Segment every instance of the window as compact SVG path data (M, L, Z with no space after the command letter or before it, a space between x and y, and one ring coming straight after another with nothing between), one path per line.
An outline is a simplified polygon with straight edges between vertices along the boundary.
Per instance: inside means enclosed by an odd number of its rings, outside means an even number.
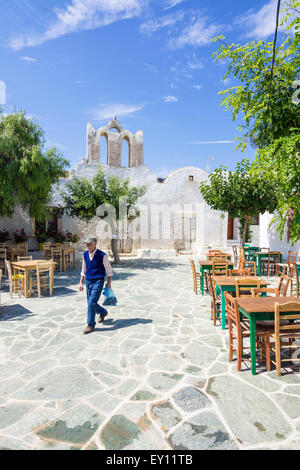
M251 225L259 225L260 221L260 216L258 215L256 216L254 216L251 221Z
M194 180L194 176L190 175L189 177L189 181L193 182Z

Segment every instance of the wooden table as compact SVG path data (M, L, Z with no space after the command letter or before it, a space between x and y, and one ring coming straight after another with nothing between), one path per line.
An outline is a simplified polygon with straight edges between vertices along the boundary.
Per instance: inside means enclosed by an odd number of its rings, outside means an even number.
M221 255L222 256L226 256L227 258L227 260L231 261L232 255L228 253L219 252L214 254L207 253L206 256L208 260L213 259L217 259L217 257Z
M246 260L250 261L251 259L251 252L259 252L259 247L252 246L248 245L250 246L245 245L244 248L245 256Z
M38 262L45 261L43 260L27 260L29 261L24 261L12 262L11 265L14 272L14 274L18 271L22 271L24 274L25 278L24 280L24 284L25 298L29 298L28 279L28 275L30 271L36 271ZM56 263L54 263L54 266L56 266Z
M251 363L251 371L253 375L256 375L256 323L258 322L274 320L275 303L279 303L281 304L285 303L290 302L300 303L300 299L293 297L266 297L262 298L245 298L237 299L238 304L240 313L245 316L249 319L250 327L250 341ZM296 312L284 312L284 315L288 315Z
M206 261L199 261L201 274L201 292L203 296L204 294L204 279L205 271L210 272L212 271L212 266L213 262L208 260ZM229 269L233 269L234 266L233 263L229 263L228 266Z
M245 276L213 276L213 280L216 286L216 290L221 294L221 315L222 329L225 330L226 326L226 309L225 296L225 292L235 292L236 288L235 285L235 281L240 279L243 280L245 279ZM261 287L266 287L270 284L258 276L251 276L251 280L261 280Z
M257 251L259 252L254 252L252 256L253 256L254 262L255 260L258 270L258 275L261 276L261 260L262 258L266 258L270 255L276 254L280 252L276 251L264 252ZM282 263L282 251L280 254L280 263Z

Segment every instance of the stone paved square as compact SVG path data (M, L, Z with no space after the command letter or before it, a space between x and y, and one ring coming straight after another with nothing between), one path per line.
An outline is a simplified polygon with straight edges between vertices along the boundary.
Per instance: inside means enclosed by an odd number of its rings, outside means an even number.
M242 373L236 372L236 362L228 363L227 331L222 331L220 326L214 327L210 319L210 297L193 294L189 257L182 256L168 260L156 260L126 259L123 265L114 268L113 287L118 298L118 306L109 308L109 316L104 325L97 324L96 332L87 336L82 335L86 319L86 295L77 291L80 274L79 265L78 269L55 275L54 297L24 299L16 297L10 301L5 279L2 288L2 313L0 319L0 449L111 449L115 450L160 449L300 449L300 375L295 373L277 377L274 371L267 373L259 366L257 376L252 377L248 363L244 363Z

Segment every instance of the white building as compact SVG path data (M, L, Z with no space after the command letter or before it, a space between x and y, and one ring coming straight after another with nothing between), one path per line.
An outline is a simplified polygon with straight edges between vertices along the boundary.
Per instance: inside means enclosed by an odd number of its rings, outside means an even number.
M239 244L239 222L229 218L227 214L211 210L204 201L199 190L199 183L208 179L208 172L196 167L184 167L173 171L164 178L158 178L144 163L144 151L143 132L139 131L135 135L123 128L115 117L108 125L96 130L89 123L87 127L87 154L85 159L68 173L67 178L61 179L59 184L53 188L52 207L62 207L63 203L60 193L67 188L68 181L75 177L92 180L101 164L106 177L115 176L130 179L130 184L134 186L147 185L147 191L144 197L140 199L138 205L141 212L140 218L129 224L123 223L119 225L119 248L121 252L153 257L162 256L174 256L178 253L185 252L202 255L210 247L230 250L231 246ZM109 224L97 217L88 223L64 215L54 216L53 221L57 224L58 230L69 231L83 234L83 238L96 232L101 249L108 249L110 245L110 233ZM286 253L290 249L300 252L300 242L292 247L286 241L280 242L275 226L268 228L272 215L266 214L258 217L251 229L253 233L252 245L266 247ZM23 211L18 210L13 219L0 219L0 229L5 228L11 231L24 227L27 233L34 233L34 222L29 219ZM128 144L128 166L122 166L122 146L124 139Z

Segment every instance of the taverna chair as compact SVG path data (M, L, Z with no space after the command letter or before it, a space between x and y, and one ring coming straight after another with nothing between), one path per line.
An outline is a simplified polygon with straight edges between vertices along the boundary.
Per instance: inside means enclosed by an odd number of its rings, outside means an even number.
M294 266L296 262L297 258L297 252L291 251L289 251L288 254L286 263L277 263L276 268L276 274L278 277L281 273L286 274L291 268L291 266Z
M237 302L237 299L233 298L227 291L225 295L226 308L228 320L229 338L229 362L233 362L233 356L234 350L237 354L237 370L241 371L243 356L243 351L250 348L248 347L250 346L244 347L244 339L250 337L250 333L249 320L241 319ZM269 372L271 370L270 353L270 343L269 339L270 335L269 328L257 323L256 335L257 341L257 348L259 348L261 353L261 359L265 356L266 365Z
M198 287L200 291L201 274L198 272L196 270L194 261L191 259L190 258L190 263L192 271L193 278L193 282L194 292L197 296L198 293Z
M206 282L208 286L209 293L211 297L211 319L213 322L215 327L217 319L220 319L221 311L221 301L220 296L217 296L216 293L215 286L213 282L212 277L210 273L205 272Z
M228 265L228 261L218 260L213 260L212 265L212 275L215 276L228 276L228 270L229 272Z
M282 362L300 362L300 357L293 357L293 350L299 350L299 344L294 343L295 339L300 339L300 304L295 302L288 302L284 304L275 303L275 331L271 335L271 337L274 341L275 345L272 349L275 354L275 361L271 361L275 364L277 376L281 376L282 372L281 370ZM281 357L281 350L289 348L291 352L291 358L286 359ZM284 315L285 312L294 312L294 314ZM292 320L295 323L291 323Z
M17 260L20 261L32 261L33 259L33 257L31 256L27 256L21 257L23 256L18 256Z
M9 280L9 292L11 299L13 298L13 294L25 295L25 276L22 274L13 274L10 261L6 260L5 262Z
M251 289L258 289L260 288L261 280L255 280L251 278L252 277L248 278L245 277L245 279L236 279L235 282L236 292L236 296L237 298L246 297L252 297L252 294Z
M39 297L41 297L42 289L44 292L49 291L49 295L53 295L54 275L55 263L52 260L48 261L38 261L36 271L36 276L30 277L29 287L30 297L33 291L37 291Z
M63 247L61 246L54 246L56 247L51 247L51 259L58 262L60 272L64 271L63 270Z
M229 276L251 276L251 270L249 269L229 269Z

